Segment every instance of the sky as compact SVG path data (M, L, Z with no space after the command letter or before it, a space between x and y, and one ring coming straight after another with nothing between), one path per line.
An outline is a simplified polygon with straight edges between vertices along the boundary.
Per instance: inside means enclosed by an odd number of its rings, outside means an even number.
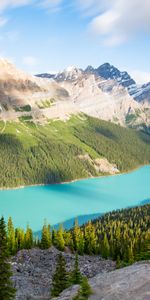
M48 72L58 72L70 65L75 65L81 68L86 68L88 64L97 67L106 62L113 64L121 70L126 70L136 79L138 83L150 82L150 0L70 0L0 0L0 57L4 57L10 60L23 70L33 74Z

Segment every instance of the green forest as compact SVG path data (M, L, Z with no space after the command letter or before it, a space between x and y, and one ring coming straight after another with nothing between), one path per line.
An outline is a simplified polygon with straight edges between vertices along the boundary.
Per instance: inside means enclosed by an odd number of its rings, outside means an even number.
M16 254L20 249L30 249L37 247L45 250L53 246L61 251L57 257L56 268L52 278L52 286L50 292L50 299L57 296L65 289L75 284L79 284L80 286L77 295L71 300L87 300L92 293L92 291L87 278L82 276L78 262L78 255L90 254L91 255L99 255L105 259L109 258L116 261L116 267L118 268L126 266L140 260L150 260L150 204L141 206L112 212L106 214L99 218L80 227L76 219L73 229L67 231L63 229L63 225L60 225L58 230L53 229L46 221L43 226L40 239L34 235L31 228L27 226L26 230L14 227L11 217L10 217L6 225L4 218L0 218L0 299L4 300L8 299L11 300L15 299L16 290L11 279L12 273L9 261L9 257ZM69 272L66 271L66 262L63 251L75 253L74 269Z
M58 120L50 120L44 125L36 124L29 120L23 120L17 123L13 122L7 122L6 126L1 120L0 125L0 188L7 187L14 187L26 185L57 183L80 178L84 178L103 175L94 168L93 159L106 157L110 163L116 164L117 168L122 172L128 171L142 165L150 163L150 136L145 133L135 131L135 130L121 127L110 122L103 121L83 115L79 115L65 122ZM87 153L90 158L89 160L81 159Z
M25 231L19 227L15 229L11 218L9 218L7 225L7 248L10 255L14 255L18 251L22 249L30 249L34 247L39 247L42 249L49 249L52 245L61 251L65 251L68 247L72 252L76 252L80 255L88 254L93 255L101 255L104 259L110 258L116 261L118 266L130 264L136 261L144 259L150 259L150 204L142 206L110 212L95 220L89 222L83 226L79 227L77 219L75 222L74 227L70 230L65 230L61 224L58 230L56 230L50 227L50 225L45 222L42 229L41 238L37 237L33 234L32 230L28 225Z

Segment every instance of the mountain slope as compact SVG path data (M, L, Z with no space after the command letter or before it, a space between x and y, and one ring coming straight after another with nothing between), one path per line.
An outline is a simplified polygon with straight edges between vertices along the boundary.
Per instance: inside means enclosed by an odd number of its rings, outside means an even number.
M58 119L65 120L69 119L72 115L76 115L82 112L92 116L126 126L134 127L149 132L150 118L150 108L145 106L144 102L139 103L130 96L126 87L132 86L132 78L125 72L121 72L108 64L105 64L97 69L89 67L87 71L84 71L73 66L69 67L64 71L52 76L50 74L46 75L47 79L43 78L45 75L41 75L41 78L29 75L17 69L14 65L3 59L0 59L0 119L6 122L9 121L17 121L21 118L32 119L36 123L45 124L51 119ZM145 91L149 89L146 86Z
M150 93L149 84L142 86L137 86L136 82L131 77L126 71L122 72L108 63L106 63L95 69L91 66L89 66L84 70L76 68L75 66L69 67L62 72L54 75L48 74L42 74L41 77L52 78L62 87L67 90L75 110L83 112L91 116L106 120L110 120L113 122L118 123L124 126L128 126L138 128L149 132L150 118L150 107L149 103Z
M0 187L12 187L35 184L43 184L68 181L80 178L85 178L93 176L98 176L104 174L114 174L119 172L128 171L143 164L150 163L150 136L143 133L121 127L117 125L86 116L81 115L71 118L68 122L58 121L52 121L44 125L35 124L27 119L21 119L19 123L11 122L4 123L0 121L0 129L2 133L0 137Z

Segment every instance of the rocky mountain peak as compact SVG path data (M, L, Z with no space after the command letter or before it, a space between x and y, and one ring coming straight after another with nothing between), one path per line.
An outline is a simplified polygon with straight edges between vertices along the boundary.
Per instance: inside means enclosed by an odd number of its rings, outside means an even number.
M55 77L56 80L61 81L73 81L79 78L83 73L82 69L80 69L75 66L70 66L66 68L66 70L65 68L63 72L59 72Z
M93 67L94 66L88 65L84 72L90 74L94 74L95 70Z
M108 80L108 79L112 79L115 80L121 85L126 88L127 88L132 85L132 86L137 84L136 83L126 71L121 71L112 65L111 65L108 63L104 63L104 64L97 68L96 71L99 76Z

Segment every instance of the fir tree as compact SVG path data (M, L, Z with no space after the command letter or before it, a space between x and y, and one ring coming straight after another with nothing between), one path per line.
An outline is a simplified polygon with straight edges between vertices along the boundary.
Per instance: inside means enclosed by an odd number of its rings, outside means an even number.
M15 231L11 217L9 217L7 225L7 233L8 249L10 255L11 255L15 254L16 250L16 244L15 235Z
M71 283L74 284L80 284L82 279L82 275L79 268L78 255L76 252L75 260L74 269L72 273L71 279Z
M57 261L56 269L55 272L53 276L52 283L51 296L53 297L57 297L63 290L67 288L69 283L68 282L68 276L66 270L66 264L65 259L62 254L59 254Z
M95 228L91 222L90 220L87 225L85 227L85 249L88 254L94 254L96 253L97 243L97 238L95 230Z
M33 235L32 230L28 225L26 231L25 235L25 239L24 243L25 249L31 249L33 246Z
M81 284L81 286L78 293L73 299L74 300L87 300L92 293L92 290L89 284L87 277L83 277Z
M110 253L110 248L108 240L107 235L108 234L104 233L104 237L102 245L102 255L104 258L108 258Z
M14 290L10 277L11 279L12 274L11 272L10 265L7 260L8 258L8 249L6 231L6 227L5 222L3 216L0 220L0 299L3 300L11 300L15 298L15 288Z
M64 233L63 229L63 225L61 224L57 232L56 237L56 247L61 251L63 251L65 247L65 242L63 234Z
M46 220L44 226L43 224L42 232L41 245L41 249L47 249L51 247L52 243L52 239L50 229L50 225L47 225Z

